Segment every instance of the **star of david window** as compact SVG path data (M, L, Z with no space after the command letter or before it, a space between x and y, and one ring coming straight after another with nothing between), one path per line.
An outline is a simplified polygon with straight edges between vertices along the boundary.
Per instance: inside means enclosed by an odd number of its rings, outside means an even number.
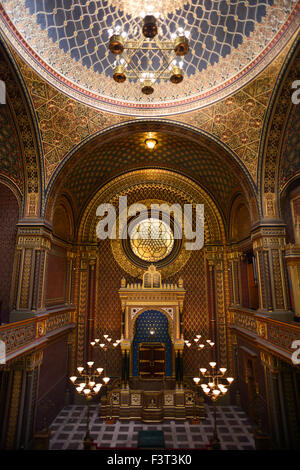
M131 232L129 239L130 239L130 247L135 255L142 260L149 262L156 262L165 259L171 252L174 246L174 235L172 229L162 220L154 218L148 218L136 224Z

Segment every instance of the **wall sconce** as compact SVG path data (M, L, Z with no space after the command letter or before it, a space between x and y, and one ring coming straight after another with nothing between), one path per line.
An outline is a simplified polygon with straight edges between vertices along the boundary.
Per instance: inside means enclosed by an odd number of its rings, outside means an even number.
M145 140L145 143L148 148L152 150L156 145L158 143L156 139L152 138L149 138Z

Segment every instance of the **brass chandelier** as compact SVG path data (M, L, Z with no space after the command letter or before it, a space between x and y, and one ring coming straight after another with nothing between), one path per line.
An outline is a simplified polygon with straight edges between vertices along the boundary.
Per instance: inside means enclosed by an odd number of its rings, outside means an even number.
M128 34L124 31L120 31L122 26L118 25L108 31L110 37L109 44L109 50L118 57L114 63L113 78L117 83L124 83L126 79L141 82L141 90L144 95L151 95L154 91L154 84L161 80L168 80L175 85L183 81L183 56L187 54L189 50L189 31L184 31L183 27L179 27L176 33L172 33L169 40L165 41L161 41L158 36L158 25L159 13L145 14L143 18L142 35L136 40L127 38ZM151 52L161 55L161 60L156 68L151 64L149 58ZM141 66L135 59L138 52L144 55L146 66Z

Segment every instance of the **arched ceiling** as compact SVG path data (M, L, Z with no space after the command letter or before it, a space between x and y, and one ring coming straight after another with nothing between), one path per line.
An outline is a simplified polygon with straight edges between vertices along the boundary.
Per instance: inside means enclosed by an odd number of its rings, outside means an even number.
M107 0L54 0L50 2L43 0L2 0L1 24L6 36L23 58L46 80L69 95L85 103L107 111L135 115L169 115L200 108L223 98L245 85L267 66L287 43L299 25L299 3L295 0L178 0L164 0L154 2L163 14L159 31L160 39L165 39L180 26L190 31L190 51L184 58L185 80L177 86L164 81L156 85L153 95L143 96L137 83L126 80L125 84L116 84L111 78L115 56L108 52L108 30L114 24L119 24L133 38L140 34L141 17L137 16L148 2L144 0L127 1ZM156 62L162 60L155 52L150 61ZM140 56L137 61L144 61Z
M69 158L58 175L52 187L50 201L59 194L66 193L72 199L75 211L78 215L95 192L114 177L128 171L143 168L151 168L170 169L189 177L199 184L213 197L226 220L232 196L238 192L243 192L246 185L246 178L238 164L217 144L206 137L199 135L196 142L183 137L183 130L173 134L166 132L156 131L151 134L158 142L154 150L147 149L144 141L150 133L141 131L118 137L118 129L112 139L106 142L99 136L83 146Z

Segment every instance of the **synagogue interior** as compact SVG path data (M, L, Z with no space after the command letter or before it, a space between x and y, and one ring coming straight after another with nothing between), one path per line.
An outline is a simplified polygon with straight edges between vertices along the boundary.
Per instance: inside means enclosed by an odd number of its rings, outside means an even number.
M190 449L197 450L300 450L300 2L296 0L1 0L0 5L0 450L13 450Z

